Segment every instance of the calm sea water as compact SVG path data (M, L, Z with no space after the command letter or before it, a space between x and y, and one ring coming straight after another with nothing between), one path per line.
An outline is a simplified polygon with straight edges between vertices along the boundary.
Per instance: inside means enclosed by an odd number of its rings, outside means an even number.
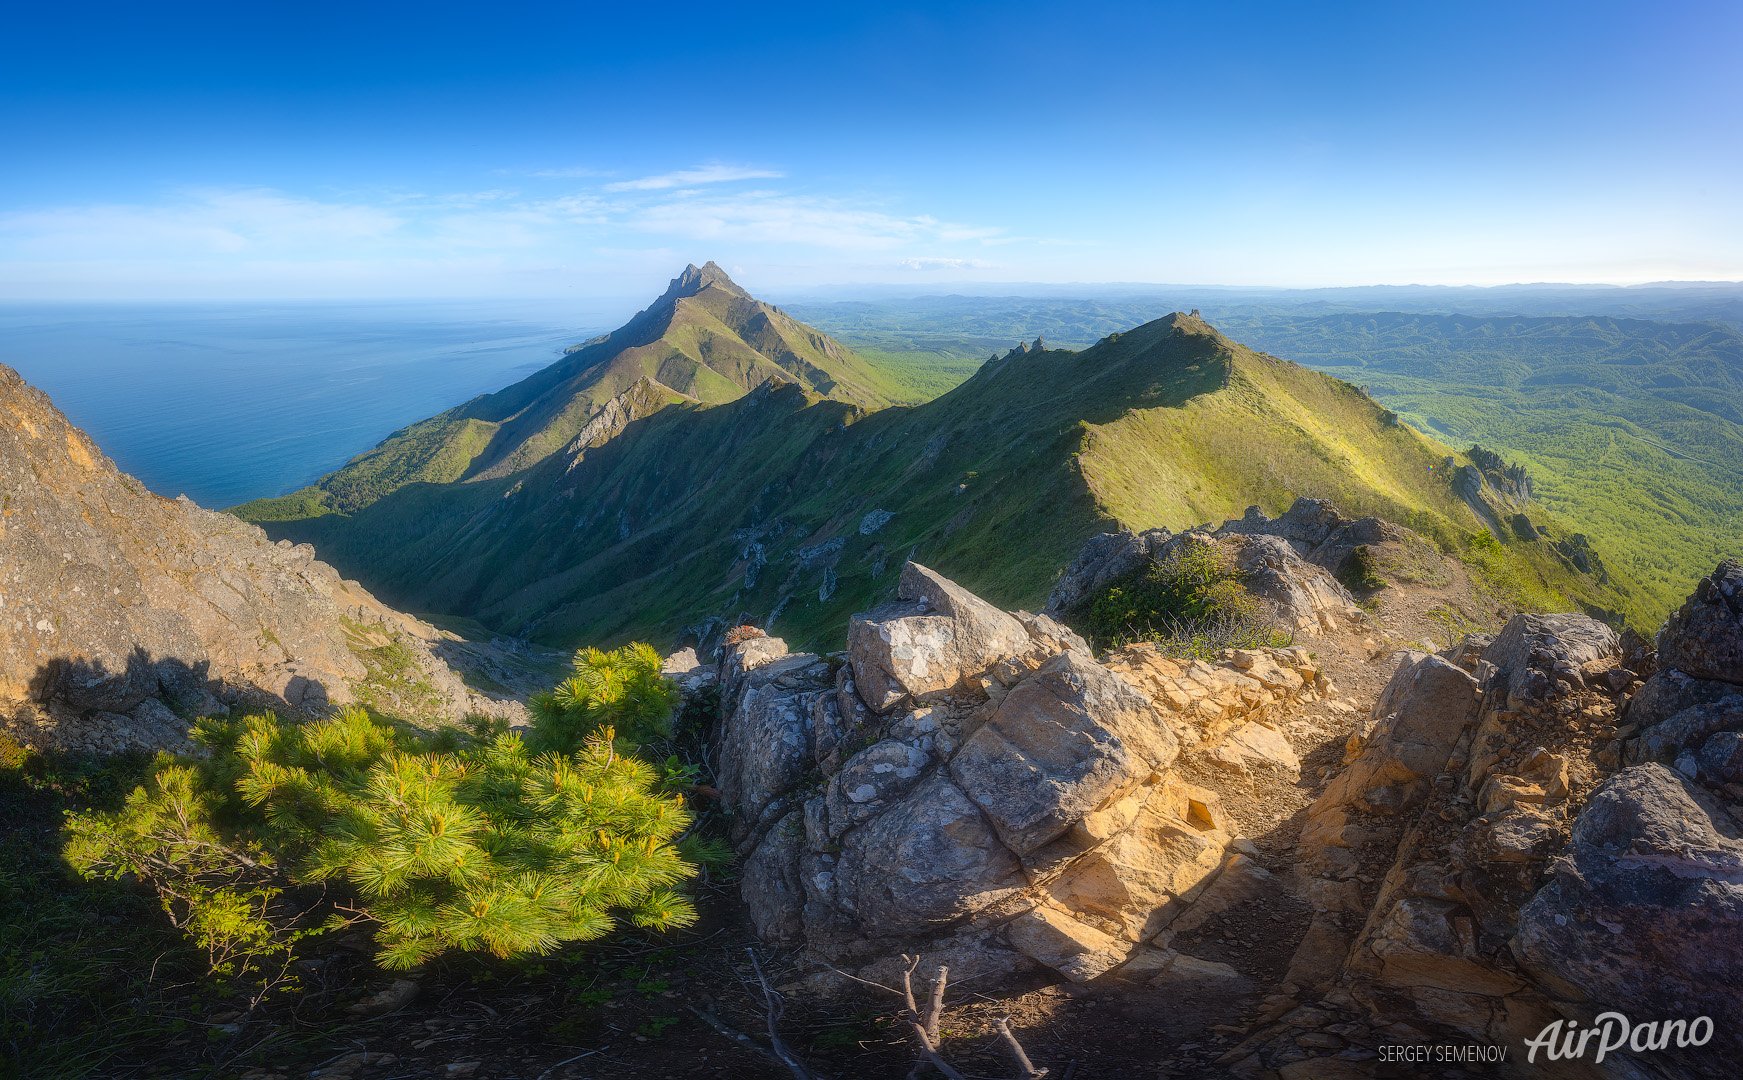
M0 359L44 391L122 467L163 496L186 494L204 506L217 508L297 489L403 426L516 380L556 359L564 348L622 319L598 305L566 302L463 302L0 305Z

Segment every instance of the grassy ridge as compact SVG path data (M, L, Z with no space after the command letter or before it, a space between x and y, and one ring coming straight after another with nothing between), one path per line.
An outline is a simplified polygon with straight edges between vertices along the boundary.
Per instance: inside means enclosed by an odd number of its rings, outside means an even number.
M1471 318L1394 314L1231 320L1232 332L1362 385L1412 423L1455 445L1483 444L1525 464L1533 476L1538 501L1581 525L1613 568L1624 570L1643 592L1642 619L1649 624L1661 617L1721 558L1738 556L1743 520L1743 336L1725 327L1600 318Z
M1587 532L1609 566L1628 575L1639 592L1632 610L1643 624L1654 625L1719 558L1743 555L1743 389L1743 334L1737 330L1735 296L1714 297L1701 290L1568 290L1433 291L1333 290L1320 297L1205 292L1202 301L1218 326L1237 339L1358 384L1413 425L1456 448L1478 443L1529 467L1540 503ZM926 297L890 301L812 302L797 309L856 346L978 354L989 334L1007 342L1043 334L1063 342L1104 333L1150 316L1163 297L1106 298ZM1358 302L1416 303L1412 313L1361 311L1327 314ZM1454 315L1420 310L1455 302L1478 305L1485 313ZM1508 310L1542 311L1542 316L1509 316ZM1183 293L1174 303L1202 302Z
M718 405L662 409L574 462L555 456L509 479L406 487L358 512L272 525L275 534L314 541L323 555L403 607L467 614L492 627L561 645L642 638L666 643L709 615L765 623L800 644L838 644L849 614L889 596L902 559L918 558L1003 606L1038 606L1083 539L1115 525L1184 527L1237 515L1252 502L1279 513L1299 494L1312 494L1417 526L1451 548L1482 532L1480 521L1452 493L1443 463L1449 451L1403 426L1356 390L1323 375L1253 354L1190 317L1178 316L1115 335L1082 352L1018 350L983 365L962 385L925 405L869 412L786 385ZM1516 585L1572 602L1618 607L1615 592L1578 579L1519 544L1506 548Z

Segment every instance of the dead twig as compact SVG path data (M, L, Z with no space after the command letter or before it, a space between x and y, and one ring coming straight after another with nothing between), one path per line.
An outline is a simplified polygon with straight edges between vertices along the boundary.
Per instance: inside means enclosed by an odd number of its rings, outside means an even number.
M998 1019L996 1023L997 1029L1019 1070L1019 1080L1040 1080L1049 1074L1046 1068L1037 1068L1028 1056L1010 1027L1010 1017L1006 1016Z
M826 1080L787 1047L779 1031L779 1023L784 1011L784 997L769 983L754 948L746 948L763 1000L767 1034L770 1045L765 1047L745 1033L728 1025L712 1012L688 1006L689 1010L719 1033L742 1047L782 1065L797 1080Z
M589 1050L558 1062L542 1072L536 1080L548 1080L555 1075L557 1070L572 1063L600 1053L600 1050Z
M770 1060L780 1062L776 1055L746 1034L729 1026L712 1012L692 1006L686 1006L688 1010L717 1031L742 1047Z
M935 978L928 1010L925 1016L921 1014L913 988L913 974L920 961L920 956L904 956L909 965L903 973L903 996L906 1007L904 1019L908 1022L920 1045L920 1060L911 1076L918 1075L922 1065L928 1065L950 1080L967 1080L962 1074L941 1057L938 1052L944 991L948 978L948 967L941 965Z

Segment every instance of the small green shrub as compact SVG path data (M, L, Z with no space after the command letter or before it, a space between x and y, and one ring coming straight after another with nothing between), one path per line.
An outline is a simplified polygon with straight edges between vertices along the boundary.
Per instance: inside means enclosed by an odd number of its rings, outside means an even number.
M1338 580L1347 588L1356 593L1373 593L1385 588L1388 583L1379 572L1378 563L1370 547L1364 544L1354 548L1338 568Z
M23 770L30 755L30 750L5 731L0 731L0 783L4 783Z
M1096 644L1108 648L1139 641L1156 642L1175 654L1209 658L1224 649L1287 645L1291 639L1276 622L1273 611L1242 584L1230 557L1214 544L1186 544L1140 573L1110 587L1087 608L1086 632Z
M673 683L662 674L662 659L656 650L645 644L635 643L607 652L592 647L577 651L572 662L573 675L549 692L532 696L529 705L535 718L533 744L541 749L556 745L573 745L597 730L609 727L634 747L669 738L673 734L672 720L681 697Z
M479 951L503 957L537 955L609 932L621 918L653 930L689 925L696 911L677 886L697 870L683 835L693 819L664 771L618 749L611 722L620 719L657 732L676 694L655 663L649 676L644 647L578 656L576 677L552 695L526 736L489 723L429 733L377 720L361 707L298 726L269 715L203 721L192 734L210 753L202 761L164 761L118 812L74 814L68 821L66 857L85 877L138 878L154 888L171 920L207 952L213 971L271 979L283 974L294 945L304 937L360 924L373 926L383 967L410 968L444 951Z

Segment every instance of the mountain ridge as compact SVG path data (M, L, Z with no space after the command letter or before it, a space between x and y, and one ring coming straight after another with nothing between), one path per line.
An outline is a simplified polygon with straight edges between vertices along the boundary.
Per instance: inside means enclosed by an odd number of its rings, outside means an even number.
M1088 536L1112 528L1188 527L1241 514L1248 504L1279 514L1302 495L1333 499L1349 511L1396 519L1452 550L1489 530L1452 483L1463 457L1406 426L1351 385L1241 347L1195 315L1174 313L1071 353L1037 342L996 355L956 389L923 405L869 410L778 379L723 405L688 401L621 419L612 437L573 454L555 454L511 476L401 489L356 513L264 522L274 534L308 541L412 610L464 612L503 632L561 645L643 636L666 642L705 633L710 620L771 622L806 644L887 593L889 567L917 557L1006 606L1039 605L1060 569ZM1616 589L1569 571L1549 549L1504 538L1492 561L1519 597L1613 611L1621 606ZM1540 513L1545 532L1572 531Z
M647 379L661 406L692 400L716 405L740 396L770 378L789 379L821 393L871 408L889 403L876 368L843 345L748 295L714 262L687 266L655 301L613 331L569 348L558 361L499 391L481 396L400 430L308 488L234 508L246 520L269 520L321 512L353 512L408 484L469 482L502 478L533 465L563 448L608 404ZM644 387L644 406L655 406Z

